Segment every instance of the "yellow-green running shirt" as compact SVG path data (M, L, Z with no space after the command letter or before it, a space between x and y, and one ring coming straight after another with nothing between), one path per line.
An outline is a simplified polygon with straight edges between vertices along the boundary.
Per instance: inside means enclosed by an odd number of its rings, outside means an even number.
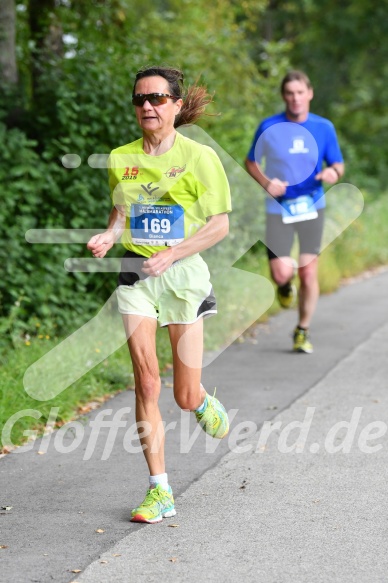
M109 184L113 204L124 207L126 215L126 228L122 238L122 243L126 249L143 256L148 257L165 247L175 245L191 236L206 223L207 217L231 211L231 201L229 184L221 162L214 150L177 133L173 147L167 152L159 156L147 155L143 149L143 138L113 150L110 155L108 164Z

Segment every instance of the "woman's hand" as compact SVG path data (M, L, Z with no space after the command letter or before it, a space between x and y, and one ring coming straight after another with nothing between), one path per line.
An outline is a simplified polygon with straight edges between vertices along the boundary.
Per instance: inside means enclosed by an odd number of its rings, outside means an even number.
M157 277L166 271L171 266L174 261L173 247L169 247L169 248L153 254L150 258L144 261L142 271L150 276Z
M110 230L103 233L96 235L91 238L87 244L87 248L92 252L94 257L103 258L106 254L113 246L115 242L115 237L114 232Z

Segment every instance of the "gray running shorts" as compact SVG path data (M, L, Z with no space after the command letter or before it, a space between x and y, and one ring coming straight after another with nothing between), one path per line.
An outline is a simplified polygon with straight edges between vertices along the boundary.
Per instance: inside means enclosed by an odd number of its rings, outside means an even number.
M322 239L324 220L324 209L318 209L318 218L289 224L282 223L282 216L277 214L267 214L266 219L266 239L265 243L267 247L268 258L272 259L280 257L289 257L294 240L295 234L297 234L299 240L300 254L308 254L319 255Z

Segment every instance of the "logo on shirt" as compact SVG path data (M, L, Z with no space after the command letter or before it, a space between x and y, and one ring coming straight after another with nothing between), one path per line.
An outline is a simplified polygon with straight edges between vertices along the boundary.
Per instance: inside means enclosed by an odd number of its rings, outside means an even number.
M153 193L154 192L159 189L159 186L156 186L152 187L153 182L151 182L147 184L141 184L141 187L145 193L149 196L151 196Z
M137 167L126 167L123 175L122 176L122 180L136 180L139 173L139 168Z
M293 139L293 144L292 148L289 148L289 153L294 154L308 153L309 149L305 147L304 141L304 137L297 137Z
M178 175L179 175L185 171L186 165L185 165L182 167L174 166L170 168L166 173L165 171L165 176L169 178L174 178Z
M151 182L147 184L141 184L141 187L143 191L143 193L138 194L138 199L137 197L138 203L142 201L147 200L147 204L157 201L161 198L162 195L160 193L154 194L156 191L160 190L160 186L153 186L153 182Z

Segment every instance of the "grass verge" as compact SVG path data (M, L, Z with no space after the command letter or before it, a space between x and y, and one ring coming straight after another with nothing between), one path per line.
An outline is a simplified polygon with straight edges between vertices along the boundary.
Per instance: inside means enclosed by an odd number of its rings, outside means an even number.
M118 350L53 399L45 401L39 401L30 397L24 389L23 382L23 377L27 368L42 357L61 342L62 338L43 340L37 337L21 343L16 349L8 351L7 357L0 368L0 435L5 435L7 424L12 426L11 437L12 444L19 445L26 441L27 436L24 432L32 431L37 435L41 434L46 425L52 407L58 407L58 414L56 420L57 427L93 408L119 392L134 389L134 383L132 366L127 346L123 346ZM157 337L157 347L160 365L161 374L170 372L171 354L167 330L158 330ZM9 443L5 444L0 440L0 451L6 453L10 450Z

